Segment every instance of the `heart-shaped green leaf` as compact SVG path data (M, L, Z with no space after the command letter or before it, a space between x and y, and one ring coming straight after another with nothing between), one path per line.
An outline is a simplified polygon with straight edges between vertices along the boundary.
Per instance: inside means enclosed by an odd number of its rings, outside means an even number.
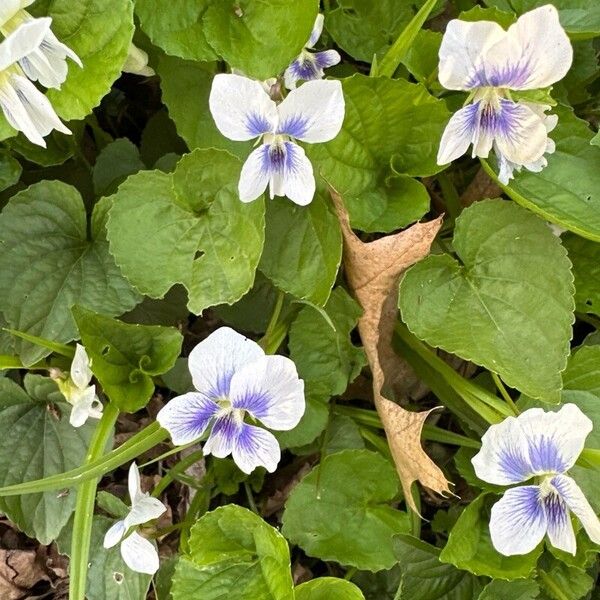
M430 344L477 363L498 374L510 385L531 396L553 402L558 401L562 372L566 366L573 318L573 279L565 250L546 224L531 213L510 202L490 200L474 204L457 219L453 242L457 260L447 255L433 255L420 262L407 272L400 286L400 305L403 320L416 336Z

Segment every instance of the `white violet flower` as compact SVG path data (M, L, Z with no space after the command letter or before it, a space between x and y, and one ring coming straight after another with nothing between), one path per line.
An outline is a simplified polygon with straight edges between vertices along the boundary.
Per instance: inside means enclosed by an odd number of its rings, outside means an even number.
M324 78L324 69L335 65L339 63L341 59L339 53L335 50L329 50L318 52L311 52L321 36L324 24L324 15L318 14L309 39L299 56L294 60L286 70L284 74L284 80L285 86L289 89L295 89L298 81L309 81Z
M71 365L69 378L53 377L56 381L62 394L72 406L70 418L70 424L75 427L79 427L85 424L88 418L102 418L102 405L96 394L95 385L90 385L93 376L90 366L90 361L84 347L77 343L75 354Z
M547 87L563 78L572 64L573 50L567 34L560 24L557 9L549 3L524 14L506 31L498 23L486 21L472 22L452 20L448 25L439 50L439 81L446 89L470 91L469 103L452 116L441 139L437 160L440 165L446 164L463 155L472 143L473 147L472 155L487 158L493 148L498 159L500 183L506 184L521 167L537 172L548 164L543 154L554 152L555 146L548 134L556 125L557 117L544 115L550 107L512 99L510 91L534 90Z
M290 92L280 104L276 104L258 81L233 74L219 74L214 77L209 100L209 106L217 127L224 136L235 141L246 141L255 138L262 139L262 144L251 153L242 168L238 189L241 201L249 202L261 196L269 185L271 199L275 196L286 196L296 204L307 205L312 201L315 191L315 181L312 166L304 151L294 140L310 143L326 142L337 136L343 123L345 106L341 82L327 80L311 81Z
M50 102L25 75L18 63L40 46L50 27L51 18L40 18L23 23L0 44L0 106L9 124L17 130L22 132L33 143L46 148L46 144L43 138L55 129L67 134L71 133L57 116Z
M68 71L67 58L72 60L80 67L84 67L78 55L67 46L59 41L49 27L43 37L40 44L18 61L20 66L27 77L33 81L38 81L43 87L60 89L67 76ZM32 4L35 0L2 0L2 6L0 10L0 31L3 35L7 36L16 31L21 25L36 20L24 8Z
M583 449L586 438L593 428L591 420L574 404L565 404L558 412L547 412L539 408L533 408L525 411L517 417L509 417L499 424L491 426L482 438L482 449L472 460L475 472L480 479L496 485L511 485L525 482L533 478L532 484L509 488L492 508L490 523L491 540L496 550L506 556L528 554L547 536L552 546L574 555L576 551L576 540L569 512L574 513L593 542L600 545L600 521L576 482L565 473L572 468Z
M231 454L238 467L247 474L262 465L270 472L275 471L281 455L278 442L273 434L251 423L259 422L272 430L291 430L298 424L305 410L304 385L298 375L293 361L283 356L265 354L258 344L227 327L221 327L193 349L189 357L188 365L196 391L173 398L158 414L157 420L170 434L174 444L181 445L197 440L207 430L211 430L203 449L205 454L223 458Z
M120 543L121 556L128 567L134 571L147 574L154 574L159 568L159 558L157 550L154 544L134 530L127 535L128 531L132 528L157 518L167 510L164 504L159 500L142 491L139 470L135 462L130 465L128 480L128 487L131 504L131 509L124 519L117 522L106 532L103 544L106 549L111 548Z

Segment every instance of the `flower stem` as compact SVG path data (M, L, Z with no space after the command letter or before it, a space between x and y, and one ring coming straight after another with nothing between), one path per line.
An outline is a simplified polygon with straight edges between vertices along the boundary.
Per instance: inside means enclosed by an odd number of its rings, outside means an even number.
M275 305L265 333L260 341L260 345L267 354L271 354L275 352L281 343L280 337L278 334L278 324L282 309L285 297L285 293L279 290Z
M81 483L77 491L77 496L72 534L70 564L70 577L69 600L85 600L85 595L94 509L98 479L94 478ZM85 465L89 464L102 456L111 437L119 411L113 403L109 403L105 408L91 441L85 460Z
M495 384L500 393L507 403L511 408L515 415L519 415L520 411L508 393L502 381L498 375L494 372L490 371Z

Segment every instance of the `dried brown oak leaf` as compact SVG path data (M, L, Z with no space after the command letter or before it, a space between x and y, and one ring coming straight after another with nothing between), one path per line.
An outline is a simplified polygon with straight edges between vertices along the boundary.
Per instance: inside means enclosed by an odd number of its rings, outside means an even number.
M12 550L0 549L0 598L3 600L19 600L31 597L30 590L40 581L49 579L37 559L35 550L22 550L16 549Z
M418 223L399 233L383 237L375 241L364 243L352 231L343 201L338 193L330 187L330 191L341 227L344 241L344 264L347 282L364 312L358 323L358 328L373 376L373 391L376 408L384 426L390 448L402 486L406 501L414 511L418 512L411 493L412 484L416 481L435 492L442 494L451 493L448 482L440 469L423 450L420 439L424 421L430 412L410 412L384 397L384 385L389 386L399 374L406 373L406 367L392 349L392 338L397 315L398 285L401 274L412 265L429 254L431 244L441 226L441 218L427 223Z

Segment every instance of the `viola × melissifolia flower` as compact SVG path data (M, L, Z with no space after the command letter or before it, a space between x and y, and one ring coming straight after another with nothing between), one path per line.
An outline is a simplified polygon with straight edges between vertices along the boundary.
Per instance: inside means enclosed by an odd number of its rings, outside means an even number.
M324 24L324 16L320 13L316 19L314 26L309 39L299 56L294 60L286 70L284 74L284 80L285 86L289 89L295 89L298 81L307 81L324 78L324 69L335 65L339 63L341 58L338 52L334 50L329 50L318 52L311 52L321 35Z
M60 375L55 376L51 375L56 382L62 394L72 406L70 418L70 424L76 427L83 426L89 417L99 419L102 415L102 405L96 394L95 385L90 385L93 375L90 368L90 361L84 347L77 343L75 354L70 369L70 376L66 379Z
M557 10L551 5L545 5L524 14L506 31L497 23L485 21L469 22L454 20L449 23L443 38L439 53L439 81L445 88L470 92L469 103L452 116L443 134L437 158L438 164L447 164L465 153L472 143L472 155L487 158L492 148L498 158L500 183L507 184L515 169L524 168L538 172L547 164L544 154L554 152L554 143L547 135L556 125L557 117L544 114L550 107L512 99L510 90L519 91L545 88L565 77L572 63L573 51L568 36L560 24Z
M574 555L576 551L576 541L570 514L574 513L593 542L600 544L600 521L576 482L565 473L572 468L583 449L586 438L593 428L591 420L574 404L565 404L558 412L546 412L539 408L528 409L517 417L509 417L499 424L491 426L482 439L482 449L472 460L477 476L484 481L499 485L512 485L533 479L531 484L508 489L500 500L492 507L490 525L492 543L498 552L506 556L526 554L534 549L546 535L553 546Z
M134 530L127 536L129 530L161 516L166 510L165 505L159 500L142 491L139 470L135 462L130 465L128 480L128 487L131 504L131 509L125 518L117 522L106 532L103 544L105 548L112 548L120 542L120 550L122 558L128 567L134 571L153 575L159 568L159 558L157 550L153 543Z
M148 60L149 58L147 53L131 43L129 49L127 58L123 67L122 68L122 72L148 77L154 76L155 72L152 68L148 66Z
M22 132L32 143L46 147L43 137L47 135L54 129L67 134L71 133L59 119L50 102L25 75L18 63L25 57L31 55L42 43L49 30L51 22L51 18L40 18L23 23L0 44L0 106L9 124L17 130Z
M79 67L83 66L77 54L64 44L60 42L49 27L40 44L33 50L19 60L19 65L30 80L39 82L43 87L60 89L67 76L68 71L67 58L73 60ZM32 4L35 0L2 0L2 6L0 10L0 32L6 36L14 32L23 24L35 20L24 8Z
M271 197L286 196L295 203L301 205L309 204L314 197L315 183L312 166L304 151L294 140L310 143L326 142L336 137L341 128L344 117L345 107L341 82L327 80L311 81L292 91L280 104L276 104L264 89L260 82L234 74L219 74L214 77L209 100L209 106L217 127L224 136L235 141L246 141L258 137L263 143L251 153L242 168L238 189L241 201L248 202L257 199L269 185Z
M188 365L196 391L173 398L158 414L157 421L169 432L174 443L180 445L192 442L201 437L206 430L210 432L203 451L221 459L231 454L238 467L248 474L259 466L264 466L270 473L275 470L280 459L280 447L273 434L253 424L258 422L273 430L291 430L298 424L305 410L304 385L298 376L294 363L286 357L265 354L258 344L227 327L221 327L193 349L189 357Z

